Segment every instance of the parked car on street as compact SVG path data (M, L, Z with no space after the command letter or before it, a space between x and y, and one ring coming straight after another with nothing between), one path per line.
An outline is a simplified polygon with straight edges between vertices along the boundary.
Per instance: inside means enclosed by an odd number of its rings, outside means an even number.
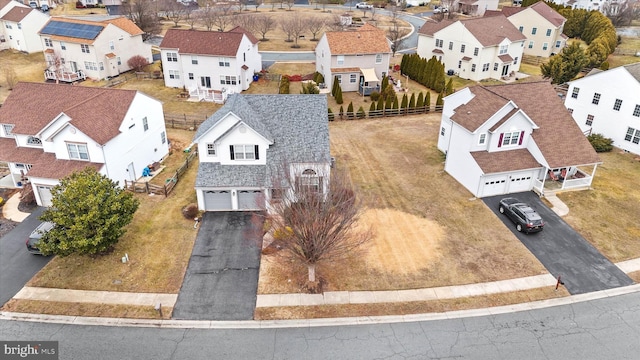
M544 226L544 222L540 215L529 205L518 200L518 199L511 197L500 199L499 206L499 212L506 215L516 224L517 231L522 232L529 233L542 231Z
M49 231L54 227L54 223L50 222L43 222L31 232L26 242L27 249L30 253L35 254L42 255L40 251L37 246L39 241L43 235L45 233Z
M361 2L359 3L358 3L354 6L358 9L372 9L374 5L368 4L365 2Z
M433 14L446 13L448 13L448 8L444 7L440 7L436 6L433 11Z

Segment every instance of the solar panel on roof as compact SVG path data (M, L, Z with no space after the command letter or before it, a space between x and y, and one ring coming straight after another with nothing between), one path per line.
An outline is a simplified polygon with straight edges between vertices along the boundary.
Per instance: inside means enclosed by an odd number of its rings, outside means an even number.
M95 39L102 30L103 26L99 25L81 24L54 20L49 22L41 31L41 34L50 35L54 35L71 37L91 40Z

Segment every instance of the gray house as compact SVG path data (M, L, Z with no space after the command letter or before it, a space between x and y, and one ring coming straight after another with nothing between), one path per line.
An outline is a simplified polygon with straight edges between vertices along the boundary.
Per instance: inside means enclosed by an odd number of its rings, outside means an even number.
M326 192L330 170L329 134L326 95L250 95L234 94L229 96L225 105L210 117L198 128L193 142L198 145L200 162L195 186L199 209L207 211L262 210L267 208L267 204L282 197L288 186L286 179L294 179L318 192Z

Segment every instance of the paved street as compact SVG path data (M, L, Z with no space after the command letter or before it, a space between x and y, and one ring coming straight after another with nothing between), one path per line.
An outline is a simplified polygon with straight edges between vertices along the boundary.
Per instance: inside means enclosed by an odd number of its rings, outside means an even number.
M561 276L564 285L571 294L578 294L630 285L634 283L628 276L595 249L592 245L542 202L538 195L533 192L521 193L488 197L482 199L495 214L538 259L554 277ZM499 200L507 196L516 198L533 206L545 221L545 226L542 232L530 234L519 233L510 219L498 211Z
M256 302L260 254L262 242L253 231L252 216L250 212L206 212L201 224L183 283L173 314L174 319L205 320L252 320Z

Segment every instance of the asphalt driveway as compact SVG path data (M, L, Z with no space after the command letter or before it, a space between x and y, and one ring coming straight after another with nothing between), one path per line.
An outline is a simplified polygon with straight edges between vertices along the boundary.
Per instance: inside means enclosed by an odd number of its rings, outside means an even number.
M249 320L253 318L256 301L262 239L253 231L257 225L252 223L252 212L207 212L203 217L181 290L174 308L173 319L206 320Z
M538 259L554 277L561 276L564 285L571 294L580 294L630 285L634 283L629 277L600 253L585 239L542 202L538 195L534 191L516 194L504 195L482 198L485 203ZM527 235L516 231L514 223L506 216L499 213L499 199L511 196L528 203L537 210L546 223L543 232Z
M38 208L32 214L19 224L12 230L0 239L0 305L2 305L12 298L32 277L48 263L53 256L46 257L29 253L26 247L25 242L30 234L41 222L38 218L41 214L44 208Z

